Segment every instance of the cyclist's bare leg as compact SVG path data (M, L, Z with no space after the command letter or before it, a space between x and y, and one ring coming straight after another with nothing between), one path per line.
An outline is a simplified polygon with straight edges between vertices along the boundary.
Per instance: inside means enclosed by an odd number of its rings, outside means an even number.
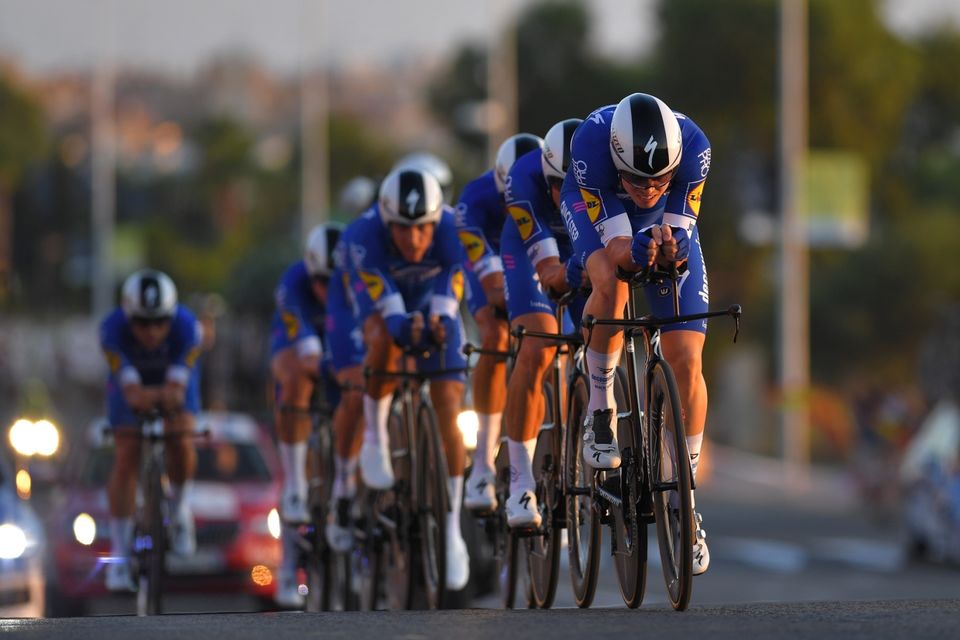
M661 349L664 357L673 371L677 381L681 402L688 448L692 467L695 476L704 431L708 402L707 388L702 371L702 353L705 341L705 334L693 331L678 330L661 333Z
M178 437L168 440L165 445L166 469L170 482L174 485L181 485L193 478L195 474L197 461L196 450L189 434L194 431L196 418L191 412L181 411L166 419L164 425L166 431L178 432L182 434Z
M363 434L363 387L364 383L362 367L358 365L344 368L335 375L342 389L339 403L334 413L333 421L336 474L333 491L334 497L352 497L355 492L355 471Z
M590 371L590 396L588 413L602 409L615 408L612 368L616 366L623 343L622 329L610 326L596 326L586 353L587 366ZM616 264L606 250L594 251L588 258L586 264L591 283L596 283L588 299L584 309L584 315L591 315L598 319L613 318L622 318L628 295L627 285L616 278ZM596 375L600 369L608 370L611 374L601 377Z
M543 378L555 354L556 343L537 338L525 337L522 342L508 386L506 418L509 453L511 468L511 494L517 495L525 490L532 490L534 486L531 466L537 435L545 413L544 397L542 393ZM558 330L555 318L547 313L530 313L514 318L513 327L523 326L528 330L555 334Z
M307 444L311 427L311 417L309 413L309 401L314 388L310 373L319 370L318 356L300 356L294 345L276 352L271 362L271 373L279 388L275 404L275 423L277 431L278 445L284 476L283 501L281 505L281 514L285 520L296 522L306 518L307 483L306 478Z
M136 485L140 462L140 440L135 426L133 426L115 427L114 436L114 444L115 454L113 466L108 483L107 490L110 514L114 518L129 518L133 516L135 507Z
M387 426L392 395L397 385L396 379L372 375L366 381L363 402L364 429L360 458L362 475L366 484L374 489L387 489L394 483L388 448L389 444ZM373 313L364 321L363 330L366 347L365 365L374 371L397 371L402 351L396 345L382 316L378 313Z
M501 421L506 401L506 361L502 358L482 354L478 360L473 375L473 399L479 421L478 440L473 462L475 469L482 465L485 471L492 473L497 441L500 435ZM496 316L493 305L488 305L481 308L474 316L481 335L481 347L486 350L506 351L508 342L507 323Z
M448 481L448 492L450 507L447 520L448 563L457 562L462 566L456 567L448 566L448 582L458 582L460 578L453 579L452 575L459 573L465 580L470 570L462 563L468 563L466 547L463 541L460 525L460 515L463 492L463 477L465 466L465 449L462 436L457 425L457 416L460 412L465 383L455 380L433 380L430 385L431 400L437 415L440 434L443 444L447 461Z

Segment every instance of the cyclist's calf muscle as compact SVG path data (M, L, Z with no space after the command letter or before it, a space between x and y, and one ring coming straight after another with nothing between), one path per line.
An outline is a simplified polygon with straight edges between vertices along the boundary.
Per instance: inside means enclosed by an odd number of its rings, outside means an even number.
M402 353L401 349L396 345L382 316L378 313L372 313L364 322L363 328L364 342L367 348L365 359L365 363L371 370L388 371L396 371L398 360ZM391 394L397 385L396 380L372 375L366 382L367 393L373 398L379 399Z

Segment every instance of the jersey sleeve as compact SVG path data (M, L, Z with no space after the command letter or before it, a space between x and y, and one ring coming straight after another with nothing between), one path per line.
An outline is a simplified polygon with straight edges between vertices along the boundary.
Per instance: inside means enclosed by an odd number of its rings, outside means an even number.
M683 147L681 162L671 184L664 211L663 222L672 226L682 227L690 231L697 224L705 181L710 170L711 158L711 148L710 143L703 131L691 120L682 114L676 113L682 131Z
M372 223L355 234L348 248L350 266L349 271L350 283L361 317L365 317L376 311L380 313L386 322L391 333L399 341L403 335L403 327L407 317L407 312L403 298L393 279L389 276L386 259L386 249L378 239L378 235Z
M172 382L186 386L194 369L195 369L202 351L202 327L193 313L180 306L174 318L171 328L172 339L171 360L167 370L166 378L168 382Z
M512 223L516 225L525 250L533 265L549 257L560 257L557 242L547 222L547 213L555 208L543 176L540 160L542 152L536 149L523 156L515 162L507 178L508 187L505 191L507 210Z
M503 271L502 261L485 235L484 230L486 220L492 216L500 215L498 211L491 210L503 206L497 188L490 189L485 174L466 186L456 206L454 214L458 235L465 252L466 265L481 279L491 273Z
M441 273L436 276L430 303L430 314L444 317L453 318L457 316L464 291L464 278L461 266L466 260L465 250L458 238L458 232L451 216L444 215L436 229L437 236L434 241L438 245L442 269Z
M99 334L101 347L108 365L109 373L112 379L122 387L130 385L138 385L142 383L140 374L130 361L122 346L121 333L124 321L118 312L114 312L101 322Z
M305 315L306 303L304 296L307 288L303 282L309 277L302 263L297 263L287 270L282 277L275 291L275 302L277 310L289 340L297 345L297 350L300 355L314 355L320 353L320 339L311 323L307 319Z
M571 142L571 170L581 199L574 207L573 215L587 215L605 247L614 237L632 237L632 227L624 206L617 194L619 178L610 153L609 131L613 108L607 107L594 111L576 131Z

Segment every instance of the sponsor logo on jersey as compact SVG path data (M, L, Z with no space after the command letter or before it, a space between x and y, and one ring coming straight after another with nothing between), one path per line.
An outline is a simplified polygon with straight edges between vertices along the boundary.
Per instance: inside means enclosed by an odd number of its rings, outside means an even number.
M283 311L281 314L281 320L285 328L286 335L288 340L292 340L299 334L299 319L293 314L288 311Z
M586 173L588 169L586 161L574 159L571 164L576 181L577 181L578 185L582 185L586 178Z
M458 301L462 300L464 295L465 285L464 275L462 271L458 270L452 275L451 282L451 290Z
M374 302L378 301L383 293L385 286L382 277L374 273L363 271L359 272L360 277L366 285L367 291L370 297Z
M709 171L711 164L711 159L712 149L708 148L702 152L698 156L700 163L701 173L701 177L705 178Z
M695 216L699 216L703 188L706 180L703 180L698 183L688 183L686 201L687 210Z
M114 352L110 351L106 351L104 352L108 365L109 369L112 374L116 374L119 370L121 366L122 361L120 355Z
M536 224L528 203L523 202L511 204L508 208L510 214L517 226L522 240L527 240L532 236L535 230Z
M202 348L199 344L190 350L185 359L185 363L187 367L193 368L197 362L202 352Z
M469 262L474 263L482 257L485 251L486 245L482 238L476 234L468 231L460 231L458 235L467 255Z
M595 223L601 216L602 208L600 199L596 195L592 194L589 190L582 188L580 190L581 197L586 207L587 214L589 215L591 222Z

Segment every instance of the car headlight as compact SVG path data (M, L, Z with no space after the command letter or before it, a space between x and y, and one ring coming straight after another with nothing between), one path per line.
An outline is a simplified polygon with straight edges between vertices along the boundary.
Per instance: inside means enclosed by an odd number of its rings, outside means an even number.
M15 559L21 557L26 550L28 541L25 532L17 525L10 523L0 524L0 558L5 559Z
M276 539L280 539L281 535L281 520L277 509L273 508L265 517L259 516L254 519L251 528L253 532L261 535L268 534Z
M74 520L72 528L75 539L81 544L85 546L91 545L96 538L97 528L95 520L88 513L79 513Z
M476 449L477 445L479 425L479 420L476 412L472 410L466 410L460 412L457 417L457 425L463 437L465 447L468 449Z

